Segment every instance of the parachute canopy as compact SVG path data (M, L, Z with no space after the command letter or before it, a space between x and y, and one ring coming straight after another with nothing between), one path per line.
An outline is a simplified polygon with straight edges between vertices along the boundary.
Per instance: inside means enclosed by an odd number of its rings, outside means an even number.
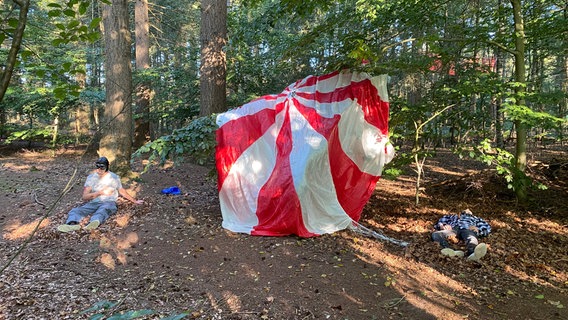
M387 75L372 77L366 74L343 71L321 76L309 76L290 85L281 94L267 95L217 116L217 138L216 163L218 174L218 188L224 228L232 231L254 235L274 236L297 235L301 237L311 237L344 229L359 220L363 208L371 196L380 177L383 166L391 160L394 154L393 147L387 142L389 106L386 87Z

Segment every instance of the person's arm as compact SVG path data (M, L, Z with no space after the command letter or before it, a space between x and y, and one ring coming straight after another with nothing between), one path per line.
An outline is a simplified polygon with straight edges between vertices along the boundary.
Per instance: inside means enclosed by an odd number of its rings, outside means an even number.
M88 186L86 187L84 187L82 196L82 200L87 201L89 201L94 199L104 194L103 190L96 192L92 190L92 187Z
M145 201L141 200L137 200L130 195L124 188L120 188L118 191L121 196L130 201L133 203L137 204L141 204Z

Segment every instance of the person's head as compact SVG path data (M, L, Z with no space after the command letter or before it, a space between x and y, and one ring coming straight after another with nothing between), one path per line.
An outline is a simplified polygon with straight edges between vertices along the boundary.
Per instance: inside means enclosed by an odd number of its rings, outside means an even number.
M107 172L109 169L109 162L107 158L105 157L100 157L95 163L97 170L102 170L103 172Z

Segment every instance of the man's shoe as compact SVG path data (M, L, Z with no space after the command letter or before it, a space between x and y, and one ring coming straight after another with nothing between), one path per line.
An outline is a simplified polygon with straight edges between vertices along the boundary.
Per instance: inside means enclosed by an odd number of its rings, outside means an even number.
M57 227L57 230L64 233L65 233L78 230L82 227L78 224L71 225L67 224L62 224Z
M474 261L478 262L481 258L485 256L487 252L487 245L484 243L480 243L475 247L474 251L467 259L470 261Z
M452 257L456 256L456 252L452 249L450 248L445 248L441 250L441 254L445 256Z
M87 230L92 230L96 229L100 225L100 221L96 220L91 221L84 229Z
M464 257L464 253L465 255L464 251L458 250L454 250L455 256L458 257Z

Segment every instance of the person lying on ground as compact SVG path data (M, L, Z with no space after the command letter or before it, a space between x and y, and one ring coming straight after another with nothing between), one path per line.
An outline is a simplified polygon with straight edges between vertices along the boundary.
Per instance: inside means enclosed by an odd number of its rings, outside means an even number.
M478 217L474 216L470 210L466 209L459 214L443 215L434 226L435 231L431 234L432 240L440 244L442 248L441 252L443 255L452 257L456 256L461 257L465 256L469 261L478 261L487 254L487 245L484 243L479 243L479 238L485 237L489 235L491 231L490 225L484 220ZM449 243L453 238L455 243L462 241L465 243L466 252L459 250L454 250Z
M91 215L89 223L85 226L85 230L93 230L95 229L117 211L117 202L119 195L135 204L140 205L144 203L143 200L137 200L130 195L122 186L119 176L109 170L109 160L105 157L101 157L95 163L96 170L88 176L84 185L82 196L82 200L88 202L79 207L73 208L68 214L66 223L58 226L57 230L64 233L81 229L80 221L89 215Z

